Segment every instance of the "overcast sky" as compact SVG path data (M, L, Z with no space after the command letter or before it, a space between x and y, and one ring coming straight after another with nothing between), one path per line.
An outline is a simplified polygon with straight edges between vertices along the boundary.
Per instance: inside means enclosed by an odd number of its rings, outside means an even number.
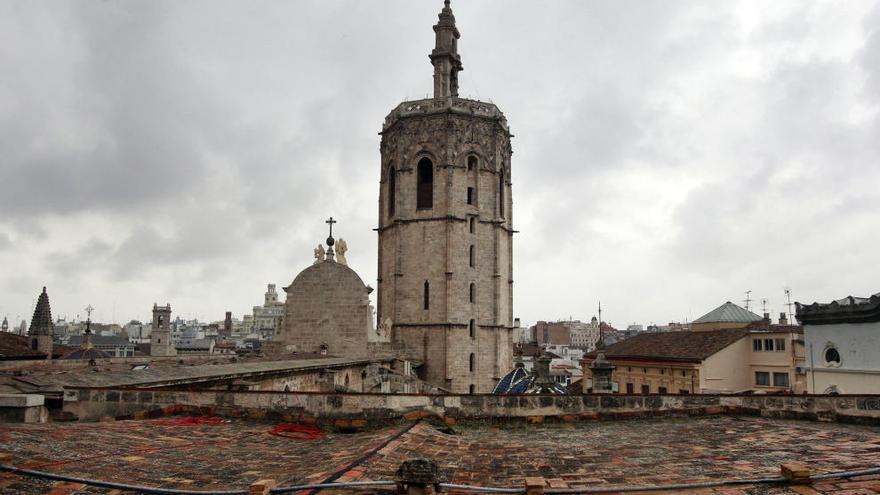
M452 4L461 34L461 95L493 101L505 112L513 133L514 258L515 315L531 325L537 319L590 318L601 298L605 319L618 326L691 320L729 300L741 303L746 290L776 313L784 309L783 287L790 286L795 300L809 302L880 292L880 3L863 1L596 1L456 0ZM312 261L312 248L327 235L324 218L337 217L336 232L348 242L350 265L375 288L380 127L386 114L403 99L423 98L432 88L429 53L441 0L187 1L4 1L0 2L0 317L27 319L41 287L47 285L54 315L73 318L92 303L97 321L148 319L153 302L170 302L176 315L216 321L229 309L239 318L262 300L267 282L285 286Z

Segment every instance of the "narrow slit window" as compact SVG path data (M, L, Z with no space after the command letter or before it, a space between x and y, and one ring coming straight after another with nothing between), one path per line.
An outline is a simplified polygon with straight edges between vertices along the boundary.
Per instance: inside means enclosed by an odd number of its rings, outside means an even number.
M389 172L388 189L388 216L392 218L395 214L396 206L396 171L394 167L391 167Z
M504 191L505 181L504 179L505 171L503 167L500 171L498 185L499 211L499 216L503 218L505 214L504 209Z
M474 304L475 300L475 285L474 283L470 283L469 290L469 302Z
M474 189L473 187L468 187L467 190L467 204L470 205L474 205L473 201Z
M430 288L429 283L426 279L424 282L423 291L423 309L428 311L429 307L429 302Z
M470 244L469 249L469 266L473 268L475 265L475 246Z

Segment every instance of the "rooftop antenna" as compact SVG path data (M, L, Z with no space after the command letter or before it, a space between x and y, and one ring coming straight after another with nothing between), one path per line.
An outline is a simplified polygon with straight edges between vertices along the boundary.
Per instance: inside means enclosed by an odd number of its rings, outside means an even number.
M744 300L745 306L745 308L748 312L750 309L750 304L752 301L751 297L750 299L751 290L746 290L748 291L745 291L746 299Z
M762 313L767 313L767 309L766 308L768 300L766 298L762 298L761 300L762 304Z
M786 297L787 301L786 305L788 308L788 320L789 322L793 322L793 316L791 310L792 305L791 298L791 290L789 287L785 287L784 290L784 294Z

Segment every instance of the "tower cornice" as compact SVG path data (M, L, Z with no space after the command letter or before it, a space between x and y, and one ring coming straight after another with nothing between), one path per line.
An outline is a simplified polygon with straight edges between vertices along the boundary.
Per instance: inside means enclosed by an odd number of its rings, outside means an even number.
M383 124L382 132L386 131L399 121L409 118L432 115L450 114L479 117L490 120L498 121L502 128L509 132L507 121L503 113L495 104L476 100L454 97L446 98L433 98L409 101L405 101L396 106L386 117Z

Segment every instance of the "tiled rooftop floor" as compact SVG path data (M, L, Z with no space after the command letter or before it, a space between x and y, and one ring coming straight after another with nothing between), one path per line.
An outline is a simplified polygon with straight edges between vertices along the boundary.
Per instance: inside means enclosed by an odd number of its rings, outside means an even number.
M154 421L125 421L116 423L24 425L0 427L0 450L13 452L16 465L47 471L143 485L195 489L244 488L255 479L275 478L283 485L322 481L334 473L341 473L341 481L391 479L401 461L422 456L436 460L452 483L522 487L525 476L544 476L552 488L625 485L647 485L747 477L777 476L782 462L801 462L823 472L880 466L880 428L874 427L751 418L711 417L535 425L513 424L498 426L455 426L456 435L445 434L426 423L417 424L373 455L363 457L407 428L403 425L353 434L332 433L317 441L294 440L267 435L271 423L239 422L191 427L160 426ZM820 493L847 495L880 493L880 475L849 481L834 481L812 485ZM0 493L46 493L53 485L14 475L0 474ZM743 486L692 493L745 494L818 493L807 488L755 487ZM103 489L83 488L75 493L110 493Z

